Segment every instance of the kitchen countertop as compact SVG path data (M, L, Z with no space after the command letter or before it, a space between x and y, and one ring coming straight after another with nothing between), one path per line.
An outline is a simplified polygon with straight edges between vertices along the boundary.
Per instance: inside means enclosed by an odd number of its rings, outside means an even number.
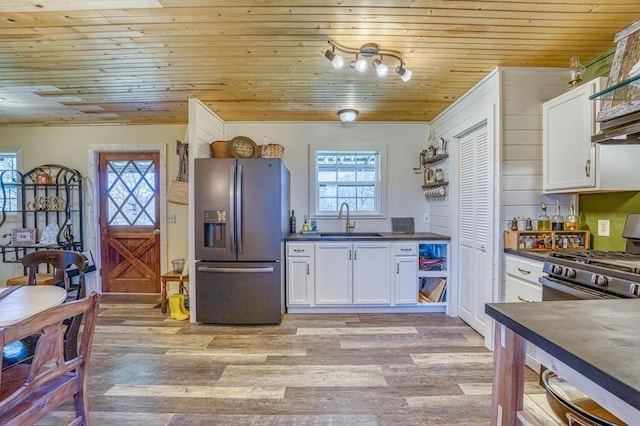
M285 241L293 242L300 241L449 241L451 237L435 233L423 232L410 234L404 233L378 232L383 236L379 237L366 237L360 236L353 238L343 237L334 237L326 236L322 237L317 234L290 234L285 237Z
M596 384L627 403L636 409L640 409L640 364L638 360L640 352L640 335L637 331L636 324L640 323L640 299L616 299L606 300L554 301L534 303L492 303L486 305L485 312L495 320Z
M505 248L504 253L518 256L538 261L544 262L547 257L551 251L550 250L538 251L523 251Z

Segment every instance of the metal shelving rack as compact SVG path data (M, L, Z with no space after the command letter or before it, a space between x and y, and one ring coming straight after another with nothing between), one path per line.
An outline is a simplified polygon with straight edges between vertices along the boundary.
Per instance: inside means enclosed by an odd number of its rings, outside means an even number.
M20 263L24 254L41 249L59 249L83 251L83 218L82 211L83 203L82 176L77 170L54 164L48 164L39 166L24 173L8 170L0 173L0 188L3 196L0 220L0 226L4 226L9 215L16 215L21 218L19 225L23 229L34 229L37 236L47 225L55 223L59 227L55 244L39 244L39 236L34 243L17 244L13 239L13 232L2 235L3 241L0 247L3 262ZM13 209L8 205L7 195L13 192L17 194L17 209Z

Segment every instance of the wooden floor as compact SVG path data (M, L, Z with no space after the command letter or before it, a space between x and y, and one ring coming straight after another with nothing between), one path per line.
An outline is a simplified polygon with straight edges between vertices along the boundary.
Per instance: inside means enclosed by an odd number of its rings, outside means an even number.
M461 320L441 314L307 314L286 315L280 326L228 326L198 325L172 320L157 307L159 296L104 295L101 306L90 367L89 387L91 418L93 425L482 425L490 422L492 355L484 346L484 340ZM58 425L70 419L71 404L66 404L39 424ZM537 375L528 370L526 390L530 395L544 392L537 384Z

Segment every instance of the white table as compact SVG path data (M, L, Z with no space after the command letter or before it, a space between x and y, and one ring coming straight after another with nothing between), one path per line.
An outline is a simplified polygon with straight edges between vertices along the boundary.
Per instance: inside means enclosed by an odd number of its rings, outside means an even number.
M19 288L0 300L0 327L11 325L50 308L64 303L67 297L67 291L61 287L45 285L37 286L23 286ZM9 287L0 288L0 293L9 290Z

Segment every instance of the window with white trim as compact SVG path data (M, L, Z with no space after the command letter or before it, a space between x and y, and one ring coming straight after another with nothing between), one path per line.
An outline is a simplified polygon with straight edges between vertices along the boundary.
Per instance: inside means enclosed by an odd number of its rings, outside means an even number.
M310 177L311 187L310 195L313 206L311 210L313 215L317 217L336 216L342 203L348 203L351 216L370 217L380 217L384 215L384 181L383 170L384 158L382 149L362 150L334 150L312 149L310 157L313 165L313 172Z
M0 178L2 181L2 189L0 192L0 207L4 206L4 210L8 214L16 214L18 207L18 188L14 185L6 185L14 183L17 176L17 152L0 152Z

